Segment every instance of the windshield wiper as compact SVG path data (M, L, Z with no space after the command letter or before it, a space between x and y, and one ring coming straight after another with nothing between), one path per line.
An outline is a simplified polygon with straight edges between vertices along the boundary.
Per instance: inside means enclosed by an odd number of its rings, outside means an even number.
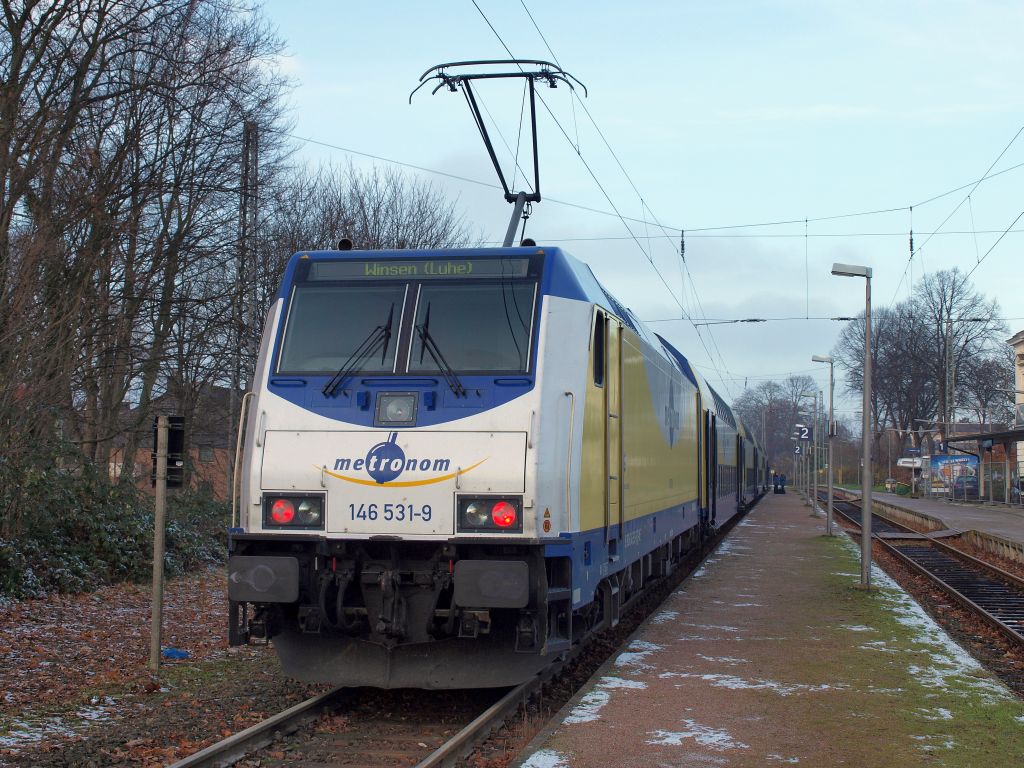
M421 341L420 363L422 364L425 353L429 353L434 363L438 368L456 397L467 397L467 391L455 371L447 362L429 331L431 305L428 302L425 318L423 323L414 327Z
M362 362L376 352L377 348L381 347L381 364L383 365L386 357L387 351L392 334L392 326L394 310L394 304L392 302L386 324L375 327L357 348L322 390L325 396L332 396L338 389L343 387L346 382L358 368Z

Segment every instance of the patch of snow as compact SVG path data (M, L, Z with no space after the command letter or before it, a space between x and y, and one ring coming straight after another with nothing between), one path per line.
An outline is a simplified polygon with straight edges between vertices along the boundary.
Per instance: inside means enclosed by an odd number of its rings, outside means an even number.
M680 746L685 739L692 739L702 746L721 751L729 749L748 749L749 745L736 740L725 730L702 725L692 720L683 720L687 730L676 732L660 730L647 733L651 738L646 742L651 745Z
M937 739L945 739L937 744L931 743L923 743L920 747L921 751L930 752L940 749L951 750L955 747L955 742L948 737L933 735L926 735L924 736L911 736L912 739L922 742L931 742Z
M947 720L953 720L953 713L944 708L938 707L933 709L922 708L916 711L926 720L932 721Z
M734 666L740 664L750 663L750 661L745 659L726 656L714 657L697 653L698 657L707 661Z
M875 641L869 641L859 646L860 649L867 650L873 650L895 654L900 652L896 649L888 647L886 641L879 640Z
M611 689L633 689L638 690L647 688L647 684L641 681L626 679L612 676L602 677L598 684L599 687Z
M714 554L717 556L732 554L734 545L734 542L730 539L726 539L714 550Z
M616 666L635 666L648 667L643 662L645 658L653 652L662 649L662 646L642 640L638 640L631 643L627 648L626 652L619 654L615 661Z
M580 701L570 712L563 722L565 724L579 724L598 720L600 711L610 700L611 696L608 690L621 689L641 690L648 688L645 682L626 679L614 676L606 676L601 678L594 689L583 696Z
M719 630L727 632L738 632L739 628L732 626L708 624L700 624L688 622L683 622L682 625L693 627L698 629Z
M542 749L528 757L526 761L522 763L522 768L568 768L568 764L563 756L554 750L548 749Z
M610 700L610 694L604 690L597 689L589 692L582 697L579 703L570 712L563 722L565 724L577 724L591 722L598 720L600 711Z
M763 605L758 603L748 602L743 603L737 603L733 604L733 607L741 608L746 607L763 607Z
M873 628L868 626L862 625L840 625L841 628L846 629L850 631L857 632L872 632L877 631Z
M758 679L746 679L732 675L718 674L703 674L679 672L664 672L658 676L663 679L674 678L687 678L698 679L708 682L713 686L733 690L768 690L784 696L802 693L844 689L848 687L844 684L822 684L817 686L802 684L788 684L770 680Z
M1024 724L1024 715L1022 715L1015 718L1014 718L1016 722L1018 722Z
M59 717L50 717L35 723L16 719L11 721L6 736L0 736L0 747L12 749L60 737L72 737L76 735L75 731Z
M796 764L800 762L800 760L798 757L794 757L786 758L778 754L772 753L767 756L767 759L770 760L790 764Z
M76 711L75 716L83 720L96 721L100 721L108 719L111 715L110 711L106 708L102 706L89 706Z
M651 624L663 624L675 620L680 615L678 611L668 610L664 610L655 615L651 620Z

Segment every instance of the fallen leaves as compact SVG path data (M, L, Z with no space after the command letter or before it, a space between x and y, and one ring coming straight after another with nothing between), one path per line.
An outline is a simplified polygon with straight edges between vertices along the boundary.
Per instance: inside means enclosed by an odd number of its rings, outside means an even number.
M147 588L132 584L120 584L82 595L59 595L48 598L6 603L7 610L0 614L0 689L5 692L0 701L0 716L21 715L27 708L46 707L80 700L86 691L100 688L156 692L160 686L150 678L146 666L149 651L150 595ZM192 661L207 659L225 650L227 613L226 580L222 569L212 569L166 584L162 644L188 650Z

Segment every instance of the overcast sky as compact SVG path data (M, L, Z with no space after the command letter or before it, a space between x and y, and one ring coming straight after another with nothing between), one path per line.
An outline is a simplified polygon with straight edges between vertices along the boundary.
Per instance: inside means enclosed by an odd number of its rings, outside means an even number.
M873 306L904 298L923 274L959 265L982 292L999 301L1011 333L1024 329L1023 218L995 244L1024 208L1024 166L1024 133L1024 98L1019 76L1024 70L1024 4L1017 2L693 2L525 2L549 48L519 0L476 0L514 56L557 61L588 87L587 115L565 87L543 91L539 111L542 202L535 206L526 233L542 244L558 244L589 264L602 282L643 319L679 318L681 305L693 320L848 316L864 309L863 280L830 275L834 260L873 267ZM448 61L507 58L505 50L471 0L360 2L269 0L263 10L287 43L288 55L278 63L294 80L294 135L483 182L476 184L425 174L454 199L487 240L502 240L510 212L461 94L420 91L409 106L408 95L427 68ZM827 366L810 363L811 354L830 354L842 323L815 319L709 326L699 336L688 320L654 323L729 400L764 379L810 373L827 389ZM521 83L484 83L477 91L499 130L493 138L510 176L523 94ZM305 143L300 157L363 167L385 164L336 149ZM560 201L660 223L668 230L570 207ZM685 229L686 280L680 271L679 229ZM529 170L528 132L523 128L520 164ZM889 208L889 213L815 220ZM910 229L920 253L910 260ZM780 221L797 222L770 226L737 226Z

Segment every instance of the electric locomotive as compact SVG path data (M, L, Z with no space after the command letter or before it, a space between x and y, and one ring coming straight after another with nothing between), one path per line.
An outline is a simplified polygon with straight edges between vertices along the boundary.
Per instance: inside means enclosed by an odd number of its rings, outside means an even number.
M646 328L601 285L587 266L558 248L528 247L426 251L307 251L293 255L266 323L246 414L236 522L229 539L230 643L272 640L286 673L300 679L351 685L436 688L507 686L520 683L593 631L616 623L622 607L713 530L749 505L763 488L764 464L758 445L681 353Z

